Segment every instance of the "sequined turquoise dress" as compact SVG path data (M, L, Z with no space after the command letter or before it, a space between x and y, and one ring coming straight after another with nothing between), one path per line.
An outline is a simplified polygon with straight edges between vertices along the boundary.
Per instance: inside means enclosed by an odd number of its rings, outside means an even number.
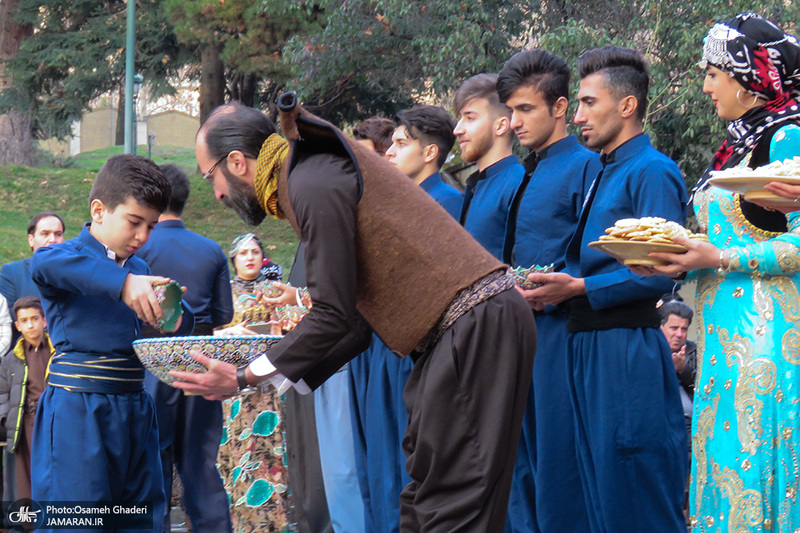
M800 532L800 355L800 213L787 214L789 232L781 234L769 233L752 226L743 216L738 195L715 187L696 193L694 201L698 221L713 245L729 250L732 261L728 272L709 269L696 271L697 293L698 364L694 399L690 512L693 532ZM793 131L774 137L788 140L770 151L772 160L800 155L800 128L789 126Z

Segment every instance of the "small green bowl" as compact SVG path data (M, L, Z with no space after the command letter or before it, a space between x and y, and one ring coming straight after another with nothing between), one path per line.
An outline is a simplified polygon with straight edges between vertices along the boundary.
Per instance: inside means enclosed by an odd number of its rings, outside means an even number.
M170 281L165 283L153 284L153 288L162 310L162 317L157 324L158 329L164 331L173 331L179 318L183 312L181 304L182 296L182 290L180 284L175 281Z
M508 268L508 275L514 278L517 285L526 290L530 290L541 286L541 284L535 283L528 279L528 274L533 273L539 273L544 274L553 272L554 266L555 265L551 264L546 266L534 265L529 268L516 267L516 268Z

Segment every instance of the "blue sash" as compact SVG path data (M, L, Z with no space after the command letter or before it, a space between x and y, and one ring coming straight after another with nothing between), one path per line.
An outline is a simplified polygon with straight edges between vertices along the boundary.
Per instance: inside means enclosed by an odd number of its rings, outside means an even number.
M74 392L86 392L110 394L138 392L143 391L144 369L136 357L91 353L71 352L69 353L60 353L53 357L49 367L48 376L49 385L65 389Z

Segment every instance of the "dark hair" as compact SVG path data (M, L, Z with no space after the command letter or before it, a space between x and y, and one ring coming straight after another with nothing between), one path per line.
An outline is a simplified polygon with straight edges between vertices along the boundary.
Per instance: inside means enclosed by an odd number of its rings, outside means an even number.
M185 172L175 165L169 164L159 166L169 182L171 187L171 193L169 202L165 211L180 216L182 213L190 192L190 182Z
M647 107L647 97L649 82L648 70L645 60L637 50L612 46L606 46L584 52L578 59L578 70L581 79L598 72L602 71L605 81L614 97L619 100L631 95L638 99L637 118L643 121Z
M62 231L65 230L65 225L62 217L55 213L51 212L42 212L35 215L29 222L27 228L27 235L34 235L39 222L43 219L51 217L57 218L60 222L62 227Z
M171 185L159 167L152 161L146 157L129 154L124 154L110 157L100 170L90 192L89 201L99 199L109 211L113 211L118 205L125 203L130 196L140 204L149 205L161 213L167 208L171 194Z
M677 317L688 320L689 324L691 324L694 312L690 307L681 301L673 300L663 304L658 310L661 317L661 323L662 325L666 323L671 315L679 316Z
M377 117L372 117L365 120L356 126L353 131L354 138L357 140L370 140L373 144L377 153L384 154L392 144L391 137L395 128L393 122L387 118Z
M13 310L15 317L21 309L37 309L41 314L44 318L44 312L43 307L41 301L39 297L31 296L24 296L15 301L13 306Z
M561 97L569 99L569 85L571 73L567 64L563 59L542 49L537 48L517 53L506 62L498 75L497 84L497 92L501 102L506 103L513 92L521 86L529 86L541 93L547 104L551 109L556 102Z
M438 150L437 164L439 168L443 165L455 142L453 131L456 125L454 120L445 109L439 106L425 105L418 105L402 111L396 115L394 122L397 127L404 126L412 139L419 140L422 145L437 144Z
M238 102L232 102L216 108L210 113L199 129L198 134L202 131L209 156L214 159L218 159L235 150L241 151L246 157L256 159L264 142L269 136L277 131L276 127L272 120L259 110L244 105Z
M502 114L510 117L510 109L501 102L497 90L497 74L485 74L476 75L464 81L455 93L453 102L454 110L457 116L461 111L470 101L479 98L486 99L492 107Z

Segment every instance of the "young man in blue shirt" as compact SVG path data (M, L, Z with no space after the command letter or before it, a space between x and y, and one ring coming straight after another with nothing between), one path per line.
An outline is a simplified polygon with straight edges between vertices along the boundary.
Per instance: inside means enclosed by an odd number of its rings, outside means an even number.
M600 169L599 156L581 146L575 136L568 135L566 126L568 107L570 72L565 60L541 49L534 49L517 54L508 60L498 75L497 89L500 100L511 109L510 125L521 145L530 151L524 162L526 174L511 209L503 260L513 266L554 265L555 272L564 270L567 245L576 228L585 192ZM567 324L566 314L554 305L535 312L539 340L533 371L532 392L523 422L523 431L517 456L506 530L513 532L580 532L588 529L586 507L578 474L574 442L573 417L567 380L566 354ZM516 288L527 299L533 291Z
M222 402L207 400L199 396L190 396L160 381L148 371L145 376L145 387L154 399L157 413L165 492L169 499L172 491L172 472L174 464L183 483L183 501L195 532L221 533L232 530L228 498L216 468L217 454L222 435ZM196 321L192 335L213 335L213 329L229 323L233 316L233 305L227 257L218 244L210 239L186 229L181 217L190 192L190 183L185 173L174 165L161 165L161 170L170 183L171 191L168 206L153 229L150 239L137 255L147 262L153 274L174 279L187 288L185 299L193 310ZM159 332L145 327L145 336L160 336ZM169 507L165 514L165 531L169 531Z
M478 170L468 177L460 217L461 224L480 244L496 257L502 260L508 217L513 200L524 175L524 169L512 152L513 132L510 126L510 109L500 101L496 90L497 76L492 74L479 74L463 82L454 96L454 109L459 118L454 130L461 152L462 160L476 163Z
M440 171L452 149L455 139L452 132L455 123L446 110L438 106L419 105L400 112L395 119L396 127L392 135L392 144L386 152L387 160L410 178L440 204L453 218L457 218L463 197L462 193L443 181Z
M532 291L528 299L536 310L568 301L568 385L573 404L579 474L587 503L590 531L686 531L682 507L687 466L686 437L677 381L668 344L659 328L660 318L655 305L661 295L672 290L673 281L663 276L638 276L609 255L587 247L619 219L657 216L683 224L686 216L687 190L676 163L653 148L643 129L649 79L645 62L637 51L615 47L606 47L585 52L579 59L580 84L578 109L574 117L588 146L600 150L603 167L588 192L575 233L567 248L565 272L530 277L545 285Z
M142 156L123 155L110 158L99 172L90 194L90 220L79 236L63 243L41 248L33 255L32 276L40 291L50 334L56 353L50 365L48 385L39 400L33 439L32 476L32 498L37 501L144 503L152 514L152 531L161 531L166 504L160 459L156 415L152 399L143 389L144 369L132 350L132 342L140 336L142 321L155 326L162 313L151 284L168 279L151 275L147 264L133 254L145 244L162 211L166 208L170 194L170 184L155 164ZM189 333L195 324L191 311L186 305L177 333ZM151 528L146 514L139 527ZM105 531L109 526L84 531Z

